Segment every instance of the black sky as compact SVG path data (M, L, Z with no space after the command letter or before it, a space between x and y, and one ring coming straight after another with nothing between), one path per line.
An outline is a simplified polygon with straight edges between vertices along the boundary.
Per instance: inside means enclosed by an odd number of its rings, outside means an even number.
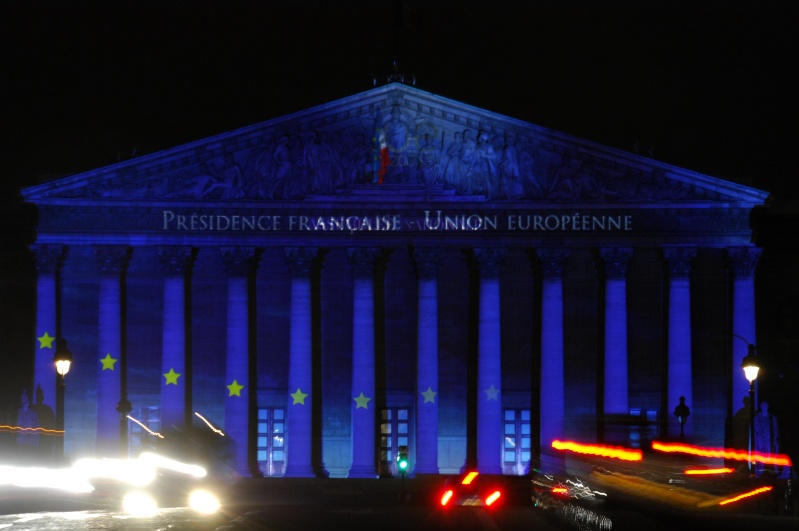
M696 171L771 191L781 203L799 194L795 164L798 141L799 8L794 3L533 1L421 0L150 1L57 2L4 0L0 5L2 147L7 159L0 169L2 182L26 185L109 164L121 158L154 152L371 89L373 75L384 78L396 58L405 73L416 77L420 89L543 126L644 155Z

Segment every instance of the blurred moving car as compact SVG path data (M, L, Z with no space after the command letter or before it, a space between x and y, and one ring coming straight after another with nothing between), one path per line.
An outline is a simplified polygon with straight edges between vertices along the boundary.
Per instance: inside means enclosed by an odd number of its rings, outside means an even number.
M532 490L531 497L535 508L546 512L561 521L565 521L570 526L586 530L609 531L612 527L612 520L602 513L607 497L606 493L595 489L578 476L560 477L548 474L540 474L532 478Z
M471 471L457 478L448 480L445 484L439 503L444 507L459 506L475 506L494 507L499 505L503 492L501 481L495 477L482 475L475 471Z

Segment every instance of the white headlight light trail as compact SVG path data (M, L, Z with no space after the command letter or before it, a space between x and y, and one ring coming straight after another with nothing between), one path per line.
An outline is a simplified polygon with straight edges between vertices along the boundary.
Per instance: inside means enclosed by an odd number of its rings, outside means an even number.
M212 493L206 490L199 489L191 492L189 499L189 507L198 512L204 514L212 514L219 510L220 506L220 503L217 497Z

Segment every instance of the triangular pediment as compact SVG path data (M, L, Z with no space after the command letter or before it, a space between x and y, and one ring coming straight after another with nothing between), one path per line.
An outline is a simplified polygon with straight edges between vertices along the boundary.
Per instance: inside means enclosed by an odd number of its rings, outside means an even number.
M36 203L69 201L136 202L180 201L207 202L297 201L312 198L355 200L392 190L405 198L525 202L555 204L686 202L734 203L742 206L762 204L768 196L765 192L668 165L444 98L406 85L395 83L316 107L167 150L22 190L26 200ZM387 150L388 159L381 159L381 146Z

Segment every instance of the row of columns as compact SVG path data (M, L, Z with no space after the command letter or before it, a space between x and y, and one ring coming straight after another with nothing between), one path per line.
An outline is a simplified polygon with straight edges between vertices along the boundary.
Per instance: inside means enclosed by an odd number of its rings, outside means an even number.
M95 249L99 279L98 346L101 362L98 372L97 447L100 454L114 454L126 446L125 275L131 252L130 247L100 246ZM253 278L260 256L257 248L223 247L221 251L227 274L227 340L225 428L237 444L234 450L235 467L242 476L256 472L247 441L253 439L251 412L255 409L254 374L251 364L249 279ZM313 417L312 310L312 268L318 252L316 248L285 248L291 276L290 347L289 354L287 436L288 461L285 476L308 477L315 475L312 459ZM502 473L502 439L500 271L505 251L498 249L473 249L479 272L479 286L476 467L483 473ZM376 417L368 402L375 396L375 321L374 267L380 248L355 248L347 250L353 274L352 453L351 477L377 477L376 443ZM438 251L419 247L414 252L418 283L418 319L416 419L416 473L438 473ZM186 355L190 326L187 316L188 281L197 250L184 247L159 248L164 277L164 298L161 413L163 425L190 423L191 385L170 385L180 375L191 377ZM564 433L565 407L563 303L563 268L569 254L567 249L541 249L536 251L542 274L540 410L548 413L540 419L540 439L543 449ZM626 272L632 248L611 248L600 250L605 277L604 412L628 414ZM668 404L676 404L682 395L691 403L690 265L696 251L692 248L666 248L663 252L668 274ZM56 245L35 246L38 273L36 326L38 341L35 364L35 384L40 385L48 398L56 396L50 336L60 337L60 270L66 257L66 247ZM754 270L760 251L755 248L728 249L733 279L733 332L755 343ZM746 384L733 377L733 398L746 394ZM732 366L737 366L745 354L734 344ZM684 433L691 433L690 419Z

